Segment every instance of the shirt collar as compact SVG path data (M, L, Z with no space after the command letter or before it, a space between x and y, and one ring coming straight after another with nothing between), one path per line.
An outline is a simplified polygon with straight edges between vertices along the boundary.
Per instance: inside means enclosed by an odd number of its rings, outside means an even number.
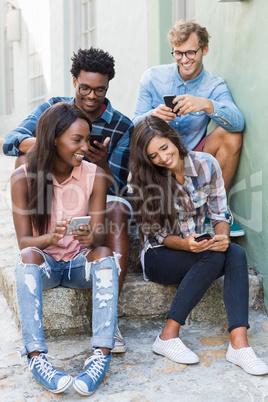
M53 175L53 185L59 187L61 187L66 184L73 178L79 181L82 173L82 169L83 161L82 162L78 167L74 167L69 177L63 182L59 184L55 177Z
M93 122L98 121L102 119L103 120L107 123L110 124L112 120L114 112L114 110L112 106L111 105L110 101L106 98L105 98L103 103L107 106L105 111L103 112L101 116L93 120ZM72 102L75 103L75 98L73 98Z
M112 120L114 112L114 110L111 105L110 101L106 98L104 100L105 105L107 106L105 110L101 116L93 120L93 123L100 120L104 120L107 124L110 124Z
M204 75L205 71L204 66L202 66L202 70L198 76L193 79L188 81L184 81L180 75L178 69L178 67L176 63L174 63L175 65L176 70L177 74L176 73L177 79L177 85L178 87L183 85L190 89L196 86L200 82Z

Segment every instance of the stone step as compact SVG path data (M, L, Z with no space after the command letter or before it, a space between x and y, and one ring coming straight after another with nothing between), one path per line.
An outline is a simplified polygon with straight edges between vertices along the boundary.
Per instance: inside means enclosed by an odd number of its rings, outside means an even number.
M43 292L43 314L44 328L46 337L62 335L81 334L89 332L91 327L91 315L92 311L91 296L91 290L81 290L58 287ZM118 316L129 318L163 316L167 313L176 292L176 286L166 286L157 284L144 280L141 273L131 273L127 275L119 300L118 309ZM227 322L222 293L223 291L223 278L219 278L212 285L198 305L195 307L188 318L188 322L193 321L202 322L206 321L214 323L222 322L223 324ZM18 309L16 300L14 267L7 267L0 270L1 286L2 290L7 302L13 313L15 321L19 325ZM262 277L251 271L249 276L250 280L250 308L261 308Z
M176 291L176 286L165 286L143 281L139 257L139 241L135 232L135 228L131 226L130 257L128 267L128 272L122 292L119 299L118 316L127 318L159 316L163 317L168 311ZM46 336L55 336L63 334L79 334L90 332L91 322L91 291L59 288L44 291L44 304L43 317ZM18 311L16 297L14 267L18 250L10 205L10 191L7 184L11 173L14 168L14 159L0 154L1 171L0 196L0 209L2 213L2 226L0 246L1 259L0 264L0 287L13 313L15 321L19 325ZM214 282L203 298L190 315L189 320L219 322L226 323L226 318L222 295L223 281L221 278ZM250 269L250 308L262 308L262 277Z

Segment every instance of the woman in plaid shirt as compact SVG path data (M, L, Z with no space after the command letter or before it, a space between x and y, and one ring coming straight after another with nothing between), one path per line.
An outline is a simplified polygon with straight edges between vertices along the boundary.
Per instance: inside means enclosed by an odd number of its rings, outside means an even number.
M229 222L230 218L221 170L217 161L212 155L186 150L177 133L167 122L155 116L146 116L135 128L131 143L130 169L132 177L131 181L135 203L135 215L143 248L141 256L145 279L165 285L179 285L162 332L156 339L153 345L153 351L178 363L191 364L200 362L198 356L184 345L179 336L180 327L184 324L188 315L201 299L214 280L224 275L224 300L228 318L229 330L231 339L226 356L227 361L237 364L250 374L261 375L268 373L268 365L257 357L247 341L248 317L248 273L246 256L243 248L236 244L230 243L229 237L230 227ZM206 213L214 230L212 237L198 242L194 238L203 231Z

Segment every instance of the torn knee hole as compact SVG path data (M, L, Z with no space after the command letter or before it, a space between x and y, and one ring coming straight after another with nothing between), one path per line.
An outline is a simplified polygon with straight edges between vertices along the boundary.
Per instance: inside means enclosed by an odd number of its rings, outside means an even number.
M100 268L99 271L102 270L110 270L113 268L111 267L102 267L104 268Z

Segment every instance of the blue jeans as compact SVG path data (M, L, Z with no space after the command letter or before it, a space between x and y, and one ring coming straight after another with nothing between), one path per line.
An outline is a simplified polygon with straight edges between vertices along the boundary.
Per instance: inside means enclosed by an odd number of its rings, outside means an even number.
M45 259L44 263L39 266L35 264L23 263L20 253L18 257L15 270L16 278L17 296L24 348L21 351L21 356L37 351L47 353L48 349L44 341L44 336L42 314L43 305L42 290L50 289L59 286L78 289L87 289L92 287L93 314L92 315L92 328L93 336L91 340L92 347L106 347L112 349L114 346L114 336L117 325L118 278L120 269L117 257L116 255L98 260L91 263L87 262L85 254L87 250L82 251L74 258L67 262L61 260L57 262L49 255L35 248L30 248L39 252Z
M248 271L246 257L244 249L236 244L230 243L228 249L224 252L205 251L200 253L196 253L171 249L164 246L148 250L145 254L145 273L149 280L158 283L166 285L179 285L178 289L167 317L183 325L188 315L201 299L214 280L224 275L224 301L228 319L229 327L229 332L235 328L243 326L249 328L248 319L248 304L249 294Z

